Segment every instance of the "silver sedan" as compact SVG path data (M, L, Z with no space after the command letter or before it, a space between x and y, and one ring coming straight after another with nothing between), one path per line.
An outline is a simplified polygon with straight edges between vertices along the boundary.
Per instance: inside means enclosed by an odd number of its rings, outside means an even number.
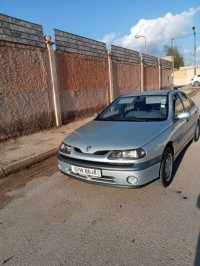
M196 141L199 139L199 112L197 107L191 99L186 96L183 92L172 90L163 90L159 91L144 92L124 95L118 98L101 113L95 115L94 120L76 130L62 141L58 154L58 166L61 172L69 176L91 183L124 187L139 187L147 184L155 180L161 185L166 187L172 182L173 176L173 165L174 161L183 149L192 139Z

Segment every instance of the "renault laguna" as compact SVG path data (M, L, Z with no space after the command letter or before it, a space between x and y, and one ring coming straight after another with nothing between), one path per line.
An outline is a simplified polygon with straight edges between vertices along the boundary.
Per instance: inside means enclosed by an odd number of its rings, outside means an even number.
M118 98L112 103L100 114L95 114L94 120L77 129L71 134L64 139L60 146L58 154L58 167L62 173L80 180L92 183L98 184L132 188L143 186L155 180L162 186L166 187L172 182L173 176L173 167L174 161L186 145L192 140L197 141L199 138L199 110L192 100L181 91L169 90L161 90L157 91L143 92L124 95Z

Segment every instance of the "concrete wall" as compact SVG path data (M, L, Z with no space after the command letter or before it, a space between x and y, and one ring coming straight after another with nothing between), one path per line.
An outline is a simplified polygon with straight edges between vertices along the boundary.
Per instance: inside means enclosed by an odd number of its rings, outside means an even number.
M56 30L55 29L56 43L56 52L58 76L60 91L60 96L62 115L62 122L67 123L73 120L91 116L94 112L98 112L105 108L108 103L108 91L109 87L107 54L105 44L92 40L71 34Z
M194 75L194 66L188 66L184 67L179 67L181 68L177 70L176 68L174 71L174 85L178 86L181 85L186 85L190 84L191 79ZM196 74L200 74L200 66L198 65L197 64L196 70Z
M62 115L62 120L64 124L76 119L78 119L92 115L94 112L98 112L103 109L107 105L108 101L108 89L109 85L108 76L108 65L107 60L65 53L63 52L57 51L56 55L57 57L57 62L59 77L60 96Z
M139 53L135 51L111 45L112 70L113 80L113 89L114 99L118 97L123 94L135 92L140 91L141 81L141 74Z
M146 65L144 67L144 91L154 90L158 90L159 88L159 71L158 67Z
M161 71L161 89L171 89L172 83L173 82L172 79L172 70L170 69L162 68Z
M42 27L38 25L22 21L2 15L0 15L1 32L0 37L1 41L0 42L0 74L1 72L0 84L0 140L4 140L14 136L25 134L52 127L54 124L52 117L52 113L49 100L48 83L47 56L46 54L45 43L40 40L43 35ZM33 45L27 44L33 41Z
M151 56L146 54L142 54L143 69L144 75L144 91L153 90L158 90L159 88L159 73L158 58L156 57Z
M136 92L140 91L141 78L140 69L140 65L126 62L113 61L113 80L114 94L114 98L116 98L123 94L129 93Z
M173 73L174 57L172 56L167 56L159 59L159 62L161 74L161 89L170 89L172 87L173 81Z

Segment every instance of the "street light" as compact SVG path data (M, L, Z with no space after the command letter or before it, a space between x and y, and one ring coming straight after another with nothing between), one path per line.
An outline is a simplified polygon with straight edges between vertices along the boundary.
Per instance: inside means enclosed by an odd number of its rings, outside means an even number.
M196 37L195 26L193 26L192 29L194 33L194 75L196 75Z
M135 35L135 39L137 39L141 37L143 37L145 40L144 46L145 48L145 54L147 54L147 47L146 36L142 35Z

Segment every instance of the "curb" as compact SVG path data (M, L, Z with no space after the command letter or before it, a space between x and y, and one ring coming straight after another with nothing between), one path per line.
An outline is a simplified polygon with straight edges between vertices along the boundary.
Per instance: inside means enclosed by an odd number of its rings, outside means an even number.
M17 172L21 170L31 166L37 163L41 162L46 159L52 156L56 155L59 146L58 146L48 149L47 151L32 155L14 162L12 162L0 168L0 178L3 178L9 175Z
M188 94L190 97L194 96L199 92L198 89L195 88L191 90Z
M59 146L51 148L50 149L44 152L42 152L38 154L35 155L36 161L38 163L42 161L47 159L48 158L57 154Z
M18 160L14 162L9 163L9 164L2 167L4 171L6 176L16 172L33 164L36 163L36 159L34 155L32 155L20 160Z
M4 171L1 167L0 169L0 179L5 177L6 176Z

